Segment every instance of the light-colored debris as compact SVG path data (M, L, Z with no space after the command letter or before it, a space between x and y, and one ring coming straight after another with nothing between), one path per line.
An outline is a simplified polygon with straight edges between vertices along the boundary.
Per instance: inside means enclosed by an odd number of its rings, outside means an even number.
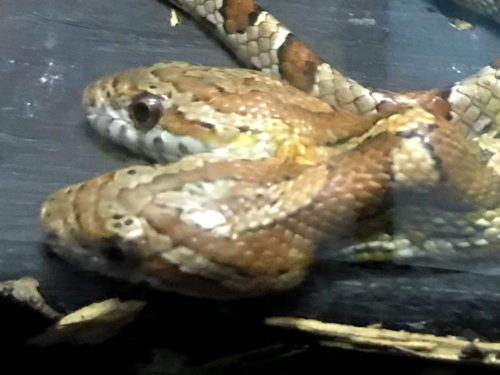
M0 297L3 303L8 303L3 301L9 300L12 303L27 307L37 313L50 320L54 320L60 317L61 315L50 307L39 293L38 289L39 283L36 279L29 277L25 277L16 280L0 281Z
M137 313L139 313L145 305L145 302L133 300L123 302L115 298L91 304L65 316L39 336L33 338L30 342L35 345L46 346L62 343L83 344L96 344L101 343L116 335L124 326L133 321Z
M489 365L500 366L500 343L487 343L476 340L470 341L454 337L448 337L383 329L376 326L360 327L331 323L327 323L315 320L287 317L274 317L266 319L267 325L301 331L318 337L320 344L329 347L383 353L397 353L430 359L457 362L472 362Z
M180 23L178 18L177 13L173 8L171 11L170 23L171 27L175 27L176 26Z
M456 29L460 31L464 31L471 30L473 27L473 25L467 21L455 18L450 20L450 25Z

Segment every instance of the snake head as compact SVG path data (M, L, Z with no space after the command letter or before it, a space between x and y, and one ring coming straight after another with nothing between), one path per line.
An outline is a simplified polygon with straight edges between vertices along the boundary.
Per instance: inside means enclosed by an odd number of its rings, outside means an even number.
M324 185L326 168L310 169L298 165L293 168L279 160L270 159L235 163L205 159L198 155L187 157L176 163L168 165L136 166L115 171L55 192L43 203L40 216L41 224L53 252L63 259L81 268L136 283L143 283L159 289L218 299L249 297L292 288L302 280L311 261L312 241L307 237L311 233L297 234L279 222L282 217L310 202L309 193L317 191ZM295 182L308 192L297 195ZM282 207L287 195L294 195L293 201ZM268 173L277 169L282 176ZM283 177L298 177L291 182Z
M274 153L279 141L270 133L281 134L288 130L288 125L269 111L269 99L262 99L262 87L269 92L273 92L273 88L265 87L278 85L281 91L296 90L257 72L244 70L209 68L176 62L172 63L161 63L148 67L135 68L121 73L109 75L97 80L85 88L83 95L83 105L90 123L100 134L129 149L161 162L178 160L182 156L204 152L223 152L230 147L232 155L239 152L244 156L267 157Z
M180 133L161 125L172 120L176 100L172 98L173 88L168 82L161 82L152 74L154 67L132 69L121 73L109 75L95 81L86 87L83 94L83 105L88 119L93 128L107 138L127 148L136 153L140 153L158 161L174 161L187 154L192 154L206 151L210 148L197 138Z

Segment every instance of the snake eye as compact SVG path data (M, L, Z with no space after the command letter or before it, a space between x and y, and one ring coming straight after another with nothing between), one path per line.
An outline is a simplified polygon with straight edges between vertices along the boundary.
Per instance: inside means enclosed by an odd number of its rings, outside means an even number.
M142 94L135 97L129 107L129 114L136 128L142 130L149 130L154 127L162 115L163 113L163 108L162 103L164 99L161 96L149 94Z

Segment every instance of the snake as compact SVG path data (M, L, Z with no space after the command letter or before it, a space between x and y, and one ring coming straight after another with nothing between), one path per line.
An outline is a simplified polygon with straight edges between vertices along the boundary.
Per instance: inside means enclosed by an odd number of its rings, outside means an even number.
M439 89L402 93L367 88L331 67L278 20L252 0L173 0L169 2L191 15L220 38L247 68L202 67L182 62L164 62L104 76L85 87L82 102L91 126L105 137L157 163L120 169L56 191L42 205L40 217L47 242L58 256L79 267L135 283L194 296L221 299L246 298L291 289L305 280L319 248L358 260L387 260L431 254L471 254L485 249L498 250L500 242L500 166L497 136L500 123L500 60L446 90ZM402 194L410 197L409 214L401 219L408 231L388 233L395 201Z
M461 6L465 7L472 11L481 15L489 17L493 19L497 22L500 22L500 1L496 0L454 0L454 2Z

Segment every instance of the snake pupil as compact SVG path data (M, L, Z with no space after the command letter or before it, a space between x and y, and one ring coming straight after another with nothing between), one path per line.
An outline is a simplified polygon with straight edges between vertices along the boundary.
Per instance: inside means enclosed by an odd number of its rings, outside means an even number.
M148 106L144 103L137 103L134 107L133 111L135 120L140 122L144 122L148 120L150 116L150 110Z

